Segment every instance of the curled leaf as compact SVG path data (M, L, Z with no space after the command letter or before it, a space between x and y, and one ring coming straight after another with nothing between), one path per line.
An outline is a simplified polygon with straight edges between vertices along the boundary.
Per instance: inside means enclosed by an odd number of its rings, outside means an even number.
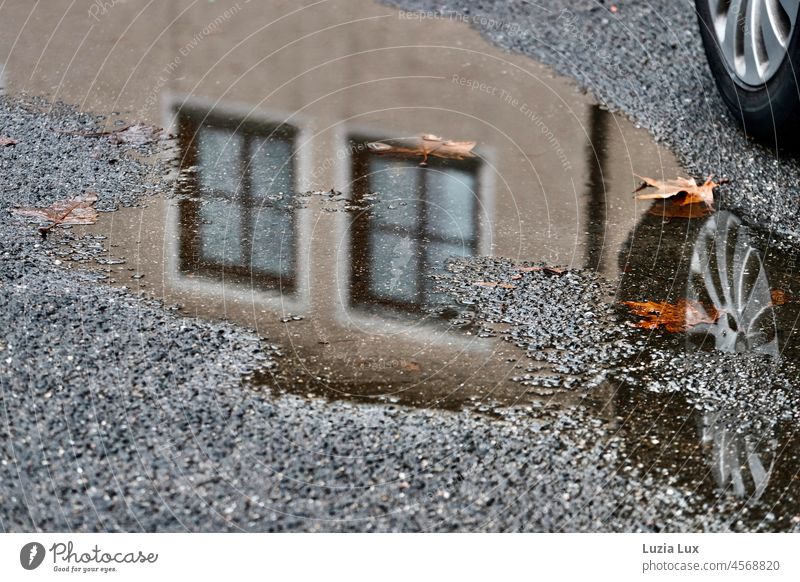
M712 181L713 176L709 176L702 185L698 185L692 177L688 179L679 177L672 180L658 180L642 176L637 176L644 182L635 192L649 188L653 188L656 190L641 194L637 194L636 198L641 200L654 199L665 199L683 195L679 203L683 205L699 203L705 203L709 208L713 208L713 189L719 185Z
M44 235L52 228L59 225L80 225L95 224L98 214L94 206L98 196L93 192L88 193L63 201L55 202L52 206L44 208L13 208L9 210L16 215L37 218L43 222L48 223L38 229Z
M425 134L419 137L392 140L393 143L379 142L371 142L367 144L368 149L374 154L387 154L413 156L423 156L420 165L425 165L429 156L460 160L473 157L472 149L476 146L476 141L460 141L446 140L432 134Z
M673 305L665 302L643 302L625 301L621 303L626 306L635 314L643 318L634 325L646 329L655 329L662 327L667 331L673 333L684 332L700 324L714 324L722 313L713 307L707 307L698 301L682 299Z
M0 147L2 147L15 145L19 142L17 140L4 136L0 136Z

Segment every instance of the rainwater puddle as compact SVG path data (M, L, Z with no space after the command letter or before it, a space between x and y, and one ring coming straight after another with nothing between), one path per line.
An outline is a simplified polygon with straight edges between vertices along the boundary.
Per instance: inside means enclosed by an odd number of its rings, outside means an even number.
M174 197L146 199L143 206L103 215L99 225L74 231L103 236L109 254L97 266L112 282L180 306L184 315L228 320L256 329L270 352L280 352L274 366L250 380L253 388L366 402L491 413L510 407L535 408L583 403L629 442L629 464L707 495L710 512L724 491L759 502L739 516L784 526L798 514L796 414L787 400L781 410L729 406L758 399L782 381L781 367L796 360L795 326L800 288L795 253L750 230L728 211L690 219L653 215L653 204L633 199L639 174L664 179L684 174L673 156L625 119L608 112L533 61L494 48L462 23L444 19L410 19L391 9L361 0L329 3L289 14L292 3L277 2L271 13L222 2L186 9L168 34L160 35L132 17L133 6L116 3L89 34L107 35L108 53L74 58L55 95L50 87L83 35L75 31L91 25L85 12L67 13L64 34L53 38L43 54L15 49L5 67L5 91L50 95L117 118L163 126L176 136L171 152L177 179ZM572 301L584 311L570 333L613 327L625 330L609 338L624 343L624 369L581 390L586 374L562 372L529 345L535 334L506 312L528 300L522 277L551 281L554 294L541 305ZM683 298L723 314L683 335L626 327L638 319L618 306L619 301L665 301L675 304ZM453 292L448 262L489 256L505 259L507 270L460 282L485 300ZM730 399L720 403L713 393L687 392L680 385L694 376L693 386L727 382ZM579 303L585 277L598 277L596 310ZM529 270L515 279L514 267L564 266L566 273ZM566 334L559 349L568 354L579 342ZM702 375L711 368L731 372L722 381ZM684 354L702 354L703 362L680 360ZM568 316L550 313L541 326ZM164 3L156 10L176 10L177 3Z

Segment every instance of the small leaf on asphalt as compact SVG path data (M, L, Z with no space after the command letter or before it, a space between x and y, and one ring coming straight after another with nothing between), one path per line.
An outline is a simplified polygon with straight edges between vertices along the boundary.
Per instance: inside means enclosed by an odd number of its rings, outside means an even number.
M37 218L47 223L38 230L44 235L52 228L59 225L80 225L95 224L98 214L94 206L98 196L91 191L85 194L63 201L59 201L46 208L13 208L9 210L13 213L22 216Z
M93 138L106 137L111 143L118 144L144 145L158 140L160 134L163 130L160 128L143 124L136 124L112 130L92 132L83 132L77 131L56 129L57 132L84 137Z
M421 367L419 363L415 361L407 361L403 363L403 370L410 372L421 372Z
M539 266L528 266L526 267L518 267L517 270L522 273L527 272L543 272L556 275L562 275L568 270L563 267Z
M15 145L20 142L16 140L5 136L0 136L0 147L10 146Z
M158 140L160 134L163 130L157 127L141 124L136 124L117 132L114 132L109 135L109 140L113 143L125 143L133 145L144 145Z
M447 140L431 134L425 134L419 137L390 140L394 143L378 142L371 142L367 144L368 149L374 154L387 154L411 156L423 156L420 165L425 165L429 156L460 160L473 157L472 149L476 146L476 141L459 141Z
M713 189L719 185L712 181L713 176L709 176L702 185L698 185L692 177L688 179L679 177L673 180L658 180L642 176L636 176L645 182L634 192L638 192L647 188L654 188L655 191L639 194L635 197L642 200L653 199L667 199L683 194L680 204L684 205L698 203L705 203L709 208L713 208Z
M655 329L662 327L669 332L674 333L686 331L700 324L714 324L722 313L711 307L706 307L698 301L682 299L675 304L660 302L643 302L625 301L621 303L626 306L635 314L643 318L634 325L646 329Z
M788 301L788 297L786 292L780 289L772 289L771 292L771 302L773 306L780 306L786 304Z
M509 283L496 282L486 281L474 281L473 285L486 287L493 288L498 287L508 289L515 289L517 286Z

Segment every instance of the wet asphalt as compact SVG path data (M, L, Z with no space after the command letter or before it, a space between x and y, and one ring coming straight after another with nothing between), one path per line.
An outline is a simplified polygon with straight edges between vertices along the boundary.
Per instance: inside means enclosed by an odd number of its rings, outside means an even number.
M99 283L98 274L65 267L68 261L110 256L101 239L76 237L66 228L42 239L35 227L4 211L18 205L43 205L89 189L101 193L100 211L141 203L168 189L167 167L141 162L128 145L53 130L92 130L104 121L35 99L0 103L0 128L20 143L0 149L0 416L0 528L4 531L617 531L755 530L772 527L767 519L748 517L745 504L724 493L708 493L632 459L626 440L579 405L569 408L503 407L490 415L374 406L270 394L268 388L253 388L246 378L274 366L279 352L253 333L235 326L182 317L175 309ZM529 53L574 77L609 107L628 113L680 154L685 165L699 175L714 172L732 179L723 201L748 219L793 234L797 200L786 185L796 183L797 164L747 142L725 116L700 56L693 15L685 3L622 3L615 15L596 3L574 2L567 17L554 1L544 16L537 7L498 2L473 5L470 14L492 15L494 21L528 23L537 36L513 34L494 24L488 34L496 43ZM722 368L700 361L663 366L671 352L654 350L647 365L635 360L638 342L612 308L598 307L598 300L610 292L609 284L590 272L528 273L523 281L513 279L510 265L500 262L457 265L448 286L456 299L473 307L483 321L494 319L502 305L511 340L577 380L567 387L587 393L613 376L646 386L654 393L687 392L693 406L749 413L751 392L741 380L767 377L781 389L781 400L765 399L759 417L792 419L796 408L791 369L772 370L763 360L734 358ZM602 53L564 32L578 30L579 38L614 39ZM472 285L478 274L484 280L508 280L515 289L486 289ZM779 529L800 529L800 521L784 514ZM561 297L557 308L533 310L530 305L550 305L554 293ZM523 375L517 382L541 383ZM437 4L447 11L461 6Z

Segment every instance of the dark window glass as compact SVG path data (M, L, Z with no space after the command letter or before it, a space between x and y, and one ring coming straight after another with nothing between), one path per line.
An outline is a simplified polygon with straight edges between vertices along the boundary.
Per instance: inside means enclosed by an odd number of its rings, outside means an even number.
M294 129L283 126L270 126L227 118L192 109L179 112L182 166L193 170L187 173L189 196L180 202L181 218L181 268L182 272L249 283L263 289L280 289L285 292L295 290L295 219L294 196L295 190Z
M353 208L351 228L353 261L350 277L352 302L356 306L368 307L382 305L413 313L442 302L444 298L435 292L435 280L431 277L443 272L448 258L475 256L478 246L478 161L474 159L456 161L429 158L427 165L421 166L418 158L376 154L363 147L365 140L354 140L350 147L353 152Z

